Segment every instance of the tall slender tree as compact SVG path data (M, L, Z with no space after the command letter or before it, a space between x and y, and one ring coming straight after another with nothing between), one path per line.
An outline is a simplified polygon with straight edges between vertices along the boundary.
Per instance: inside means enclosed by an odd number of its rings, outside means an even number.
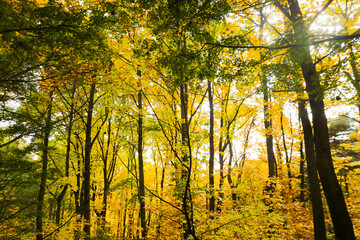
M138 187L138 195L140 206L140 218L141 232L142 238L146 238L147 232L146 218L145 199L145 180L144 171L143 148L143 112L144 114L143 105L142 92L141 75L141 71L137 69L137 75L139 83L138 82L139 88L139 90L137 98L138 116L138 130L137 128L138 136L137 146L138 156L138 171L139 177L138 182L139 180Z
M96 84L95 79L91 79L88 101L87 116L85 130L85 146L84 150L85 154L84 159L84 170L83 174L84 182L83 180L84 192L84 200L82 206L82 213L84 217L84 225L83 230L86 235L85 239L88 240L92 238L90 237L91 231L91 160L92 138L92 120L94 108L94 101L96 90Z
M352 222L348 212L344 197L334 169L330 146L328 129L324 103L324 90L320 83L320 76L316 69L316 63L311 55L309 45L309 33L298 1L294 0L288 0L285 4L278 1L274 1L275 6L280 10L293 27L293 35L296 46L292 52L295 63L300 66L306 86L306 91L309 97L310 105L312 112L317 165L321 181L327 201L335 230L336 237L340 239L355 239ZM325 7L329 5L328 3Z
M42 240L44 237L43 221L44 211L43 213L44 205L44 201L46 189L46 184L48 172L49 152L49 141L52 121L51 120L52 114L52 110L53 92L51 89L49 93L49 98L47 99L48 103L46 109L44 132L43 140L42 153L42 167L41 174L40 187L37 204L36 219L36 228L37 232L36 237L37 240Z

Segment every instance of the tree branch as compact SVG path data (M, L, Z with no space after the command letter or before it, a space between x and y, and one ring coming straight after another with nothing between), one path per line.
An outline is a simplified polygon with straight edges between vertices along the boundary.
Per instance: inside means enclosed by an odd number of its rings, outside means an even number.
M350 35L336 36L329 38L312 42L308 44L291 44L280 46L255 45L256 46L236 45L232 45L217 43L207 43L205 44L220 47L236 49L260 49L277 50L291 48L295 48L309 46L313 46L328 42L335 41L350 40L358 38L360 38L360 33L355 33Z

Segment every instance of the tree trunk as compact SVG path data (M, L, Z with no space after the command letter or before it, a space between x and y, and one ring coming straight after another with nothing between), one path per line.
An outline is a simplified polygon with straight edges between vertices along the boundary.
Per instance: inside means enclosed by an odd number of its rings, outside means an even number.
M44 236L43 231L43 211L44 199L46 188L47 173L48 161L48 151L49 139L51 128L52 105L52 92L50 92L49 95L49 104L47 109L47 113L45 118L44 137L43 142L42 167L41 178L39 194L38 196L36 222L36 240L42 240Z
M229 159L228 164L227 179L231 189L231 196L233 204L233 208L236 208L237 194L236 192L237 182L234 183L232 179L232 168L233 152L233 148L232 143L230 139L229 132L227 134L227 138L229 145Z
M209 186L210 194L209 205L209 209L210 213L215 211L215 206L214 185L215 185L214 178L214 157L215 153L214 146L214 106L213 102L212 87L211 82L212 81L208 80L208 84L209 102L210 114L209 119L210 117L209 136L209 146L210 150L209 165Z
M264 103L264 122L265 130L266 144L268 164L268 173L269 181L266 187L265 192L273 191L273 178L277 177L277 164L274 152L273 142L272 129L272 125L271 116L269 113L269 104L270 102L269 97L268 82L267 77L265 74L265 70L261 69L260 77ZM260 8L260 22L259 26L260 30L260 35L259 40L262 41L262 30L264 26L265 22L265 17L262 12L262 8Z
M72 91L71 99L72 101L70 107L69 119L69 123L67 131L67 143L66 147L65 164L65 177L69 177L70 158L71 144L71 136L73 123L74 107L73 101L75 94L75 88L76 90L75 84ZM64 198L68 188L68 183L67 185L66 183L61 192L57 198L56 219L56 224L58 225L60 224L61 216L61 210L63 198Z
M291 165L291 160L289 156L286 141L284 128L283 119L283 112L282 110L280 114L281 129L282 135L283 145L285 156L285 160L287 168L287 173L289 180L289 189L291 189L291 180L292 176L291 169L290 163Z
M183 238L186 239L191 235L191 224L189 204L190 193L189 188L189 183L190 179L189 178L189 152L188 146L189 148L188 121L188 98L187 85L183 83L180 87L181 113L181 139L182 145L184 149L181 154L182 154L181 177L180 184L181 188L184 192L184 195L182 199L182 209L184 213L186 221L183 224Z
M219 194L217 207L217 211L221 212L222 208L224 195L223 191L224 179L225 178L224 173L224 152L227 146L227 144L224 144L223 141L223 132L224 120L223 113L221 113L220 124L220 132L219 149L219 168L220 172L219 187ZM223 103L221 103L222 109L220 110L224 111L224 107Z
M74 166L74 170L76 173L76 189L74 192L74 197L75 211L77 215L75 233L75 240L76 240L80 239L80 235L79 233L81 230L81 224L83 213L82 209L83 201L83 182L81 181L82 177L82 165L83 163L80 151L80 145L81 143L75 131L76 138L77 137L76 142L74 146L74 151L76 152L77 164L77 168L76 170Z
M107 133L108 137L107 142L105 154L104 153L102 157L103 163L103 179L104 183L103 187L103 191L102 208L100 214L100 224L104 231L105 229L106 222L107 208L107 198L109 193L110 183L110 176L111 166L109 170L108 167L108 162L109 150L111 142L111 116L108 122L108 126ZM100 146L102 152L104 146ZM115 154L114 151L113 154Z
M355 239L353 227L347 208L342 190L338 181L334 168L331 153L328 129L323 98L324 91L320 83L320 77L316 70L315 64L312 58L309 47L309 39L307 30L299 4L296 0L288 0L289 8L290 12L289 19L292 23L294 31L294 35L296 43L301 45L296 47L296 52L293 53L293 57L301 67L302 72L306 85L306 92L308 93L313 119L314 137L316 152L316 157L318 170L325 195L328 204L334 227L336 239ZM281 11L287 11L283 9Z
M92 117L94 105L94 99L96 87L95 81L90 85L89 100L87 114L87 119L85 133L86 134L85 139L85 148L84 169L83 178L84 178L83 182L84 192L84 200L82 208L84 219L84 226L83 230L86 235L85 240L90 240L91 226L91 213L90 202L91 198L90 193L91 188L90 184L91 170L91 155L92 141L91 137L92 123Z
M143 118L142 95L142 91L141 88L138 94L138 109L139 113L138 120L138 161L139 175L138 194L140 206L140 218L141 232L142 238L146 238L147 233L145 203L145 188L144 184L145 182L144 173L143 152ZM141 74L140 71L138 71L138 75L140 78Z
M311 202L312 203L314 231L315 239L318 240L322 239L326 240L326 234L324 213L323 208L321 194L320 186L318 177L314 147L314 142L310 120L309 120L307 111L305 107L304 101L299 100L299 113L301 121L303 128L305 145L305 149L307 165L309 182Z
M305 203L305 172L304 168L305 162L305 158L303 148L303 141L301 141L300 144L300 171L299 169L300 177L300 202Z
M266 144L268 167L268 179L265 188L263 192L266 196L264 200L265 205L269 207L269 212L273 212L272 203L272 197L275 190L275 181L274 181L277 176L277 164L274 151L272 130L272 125L271 116L269 113L269 96L267 84L267 79L262 70L262 74L261 78L262 82L264 105L264 120L265 132Z
M269 96L267 84L267 80L265 76L262 76L263 91L264 107L264 124L265 128L266 144L267 153L268 165L268 176L270 179L276 177L277 177L277 165L273 148L272 124L271 117L269 113Z

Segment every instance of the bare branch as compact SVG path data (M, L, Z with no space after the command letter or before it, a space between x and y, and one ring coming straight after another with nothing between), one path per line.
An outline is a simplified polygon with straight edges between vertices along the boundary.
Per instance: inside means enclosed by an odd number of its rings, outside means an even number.
M319 16L322 12L324 12L333 1L334 0L328 0L328 1L321 10L317 12L315 16L311 19L310 24L311 25Z

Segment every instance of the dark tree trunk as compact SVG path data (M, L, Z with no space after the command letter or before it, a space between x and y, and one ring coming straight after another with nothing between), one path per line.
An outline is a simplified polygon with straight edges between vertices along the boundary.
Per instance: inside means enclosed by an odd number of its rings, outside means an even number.
M214 213L215 209L215 203L214 188L215 184L214 177L214 157L215 153L214 146L214 107L213 102L212 87L211 82L212 81L208 80L208 84L209 102L210 114L209 119L210 117L209 136L209 146L210 150L209 165L209 188L210 192L209 207L209 211Z
M277 164L274 152L273 140L272 131L273 131L272 126L271 116L269 113L269 106L270 102L269 97L268 80L264 69L261 69L260 77L264 103L264 124L265 130L266 144L268 164L268 173L269 181L266 187L265 192L273 191L273 178L277 177ZM265 23L265 17L262 12L262 8L260 8L260 24L259 22L260 32L263 28ZM260 41L262 41L262 34L260 34Z
M77 169L73 166L76 173L76 189L74 192L74 197L75 211L78 216L77 215L76 223L77 227L75 230L75 240L81 239L80 238L79 232L81 231L81 224L83 213L82 209L83 201L83 182L81 181L82 177L82 166L83 162L82 160L80 147L81 143L80 139L76 133L75 131L76 139L77 137L76 142L74 146L74 150L76 153L77 165Z
M75 210L76 212L79 216L80 218L82 215L81 207L82 205L82 195L81 197L83 190L82 192L81 171L81 159L80 154L81 153L77 152L77 165L76 181L77 187L75 192L74 190L75 206ZM76 143L78 152L78 142L77 145Z
M224 179L225 178L224 173L224 152L227 146L227 144L224 144L223 139L224 139L222 131L220 134L219 147L219 168L220 172L219 187L219 194L217 206L217 211L221 212L222 208L224 195L223 191ZM223 129L224 123L224 118L222 114L221 113L220 124L220 129ZM224 107L222 102L222 112Z
M314 137L316 149L316 156L318 169L321 181L327 201L335 230L336 237L340 239L355 239L352 222L348 212L343 193L337 178L334 168L332 160L326 116L325 117L325 112L323 100L318 100L318 96L310 96L314 90L309 88L308 91L313 118L314 133Z
M127 218L127 204L125 204L124 209L123 217L122 221L123 219L122 230L122 238L124 239L126 238L126 234Z
M267 80L265 76L263 76L262 78L263 84L263 88L264 108L264 123L266 135L266 144L268 163L268 175L270 179L276 177L277 177L277 165L273 147L272 124L271 117L269 113L269 95L267 85Z
M147 232L146 219L145 198L145 191L144 180L145 182L144 173L143 152L143 115L142 90L140 90L138 94L138 102L137 100L139 114L138 119L138 159L139 177L138 194L140 206L140 218L141 232L142 238L146 238ZM138 71L138 76L140 77L141 76L140 71Z
M324 213L323 208L321 194L320 185L318 177L314 147L314 142L310 120L309 120L307 111L305 107L304 101L299 100L299 114L303 128L305 145L305 149L307 165L309 182L311 202L312 203L314 231L315 239L318 240L322 239L326 240L326 234Z
M46 191L47 170L48 164L48 151L49 139L51 128L52 106L52 92L50 92L49 97L49 104L47 109L47 113L45 117L45 121L44 134L42 150L42 167L40 187L38 198L36 216L36 240L42 240L44 236L43 231L43 217L44 213L43 211L45 191Z
M94 81L90 86L89 99L87 114L87 119L85 133L85 149L84 166L83 181L84 195L84 199L82 207L82 210L84 218L84 226L83 230L86 235L85 240L90 240L91 226L91 207L90 209L91 194L90 190L91 190L90 180L91 174L91 156L92 140L91 136L92 124L92 117L94 105L94 98L96 89L96 85Z
M113 156L109 166L108 160L109 158L109 151L112 139L111 138L111 116L108 121L108 125L107 132L108 138L107 140L105 153L103 152L104 150L104 146L99 139L98 141L102 152L103 170L103 179L104 183L103 187L103 191L102 208L100 214L100 223L101 227L105 230L106 221L107 209L107 198L109 194L110 185L112 177L113 169L115 163L115 159L114 159L116 152L115 154L115 149L113 149ZM108 113L106 113L107 117Z
M233 152L233 148L232 143L230 139L229 133L227 133L227 140L229 144L229 159L228 164L227 179L231 189L231 196L233 203L233 207L235 208L236 206L237 196L236 192L237 182L233 182L232 177L232 168Z
M186 221L183 224L183 238L186 239L191 235L191 228L190 209L189 200L190 196L189 185L189 154L186 150L181 153L182 155L181 161L182 161L180 186L184 193L182 200L182 209L184 213ZM182 145L184 149L188 149L189 145L188 124L188 90L186 84L182 84L180 87L181 113L181 139Z
M67 131L67 143L66 147L65 164L65 177L69 177L70 160L71 142L71 137L73 122L74 109L74 105L71 101L70 108L69 119L69 123ZM68 183L67 185L66 183L61 192L57 198L56 219L56 224L58 225L60 224L61 216L62 202L66 194L68 187ZM74 86L72 91L71 100L73 101L75 95L75 91L76 87Z
M287 168L287 173L289 180L289 189L291 189L291 180L292 176L291 169L291 160L289 156L286 141L284 128L283 121L283 113L282 110L280 114L281 129L282 135L283 145L285 156L285 160Z
M294 58L301 67L302 72L306 85L306 91L308 94L313 118L314 138L318 171L333 222L336 238L341 239L355 239L353 227L347 208L342 190L338 181L334 168L331 153L328 129L323 98L324 90L320 83L320 76L316 71L316 67L311 55L309 47L309 39L307 30L299 4L296 0L288 0L288 5L290 13L286 10L276 1L275 3L281 10L287 14L289 19L292 23L294 31L294 37L297 44L300 44L293 53Z
M265 205L269 207L269 212L273 212L272 203L272 197L275 190L275 179L277 176L277 164L274 151L273 140L273 133L271 117L269 113L269 96L267 84L267 79L262 71L262 82L264 105L264 120L265 132L266 144L268 167L268 179L265 188L263 192L265 195L264 201ZM280 156L281 152L279 152L279 157Z
M305 169L305 158L303 148L303 141L301 141L300 144L300 171L299 169L300 177L300 202L305 203Z

